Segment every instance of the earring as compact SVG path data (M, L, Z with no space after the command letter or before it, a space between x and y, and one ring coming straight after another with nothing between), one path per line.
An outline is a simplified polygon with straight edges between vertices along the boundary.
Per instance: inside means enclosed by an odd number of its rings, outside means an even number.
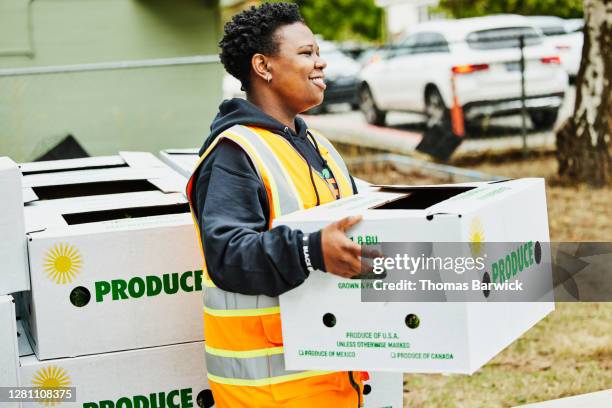
M268 83L269 85L272 79L271 75L267 75L267 76L266 78Z

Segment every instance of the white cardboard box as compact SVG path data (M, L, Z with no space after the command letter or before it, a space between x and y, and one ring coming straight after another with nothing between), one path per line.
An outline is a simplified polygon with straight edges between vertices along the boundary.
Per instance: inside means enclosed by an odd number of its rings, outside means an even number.
M181 175L186 178L190 177L199 158L198 153L200 149L194 148L190 148L186 149L168 149L160 151L159 155L162 161Z
M84 355L203 340L202 297L202 260L193 224L186 200L182 194L146 191L138 193L118 194L42 201L24 208L27 228L32 287L31 292L24 292L26 314L24 323L31 336L34 350L40 360Z
M285 357L288 369L361 370L436 373L473 373L527 330L553 310L552 293L546 293L545 301L515 303L499 302L459 302L361 302L361 280L346 280L334 275L318 272L311 274L305 283L280 297ZM543 179L521 179L495 183L464 183L457 186L404 188L394 192L375 192L354 196L305 211L296 212L277 220L274 225L281 224L311 232L349 215L363 214L364 219L348 233L357 242L412 242L416 243L473 242L495 242L522 243L530 241L549 242L549 236L544 183ZM409 314L417 315L421 324L416 328L409 328L406 319ZM323 316L330 313L335 316L334 326L326 327ZM522 273L521 280L531 280L536 274ZM551 279L548 272L543 274L544 279Z
M43 387L47 384L58 383L64 387L73 387L76 394L76 402L63 401L54 405L61 407L97 408L171 406L184 408L213 407L214 403L207 379L204 355L204 342L192 342L181 344L87 356L40 361L35 355L21 356L20 363L21 387ZM36 408L42 406L40 401L23 403L24 408ZM160 398L164 398L165 405L159 405ZM51 405L51 400L41 402L46 405ZM158 404L153 406L152 399Z
M30 286L27 270L27 264L24 223L22 207L22 196L21 175L17 166L12 160L6 157L0 157L0 258L2 263L0 271L0 295L29 290Z
M149 152L121 152L115 156L106 156L77 159L23 163L19 165L21 171L23 175L23 197L25 203L64 198L145 191L183 192L185 187L185 180ZM83 188L83 184L88 184L88 191Z
M18 369L19 365L18 357L17 332L14 300L12 296L8 295L0 296L0 387L15 387L19 385ZM2 402L0 406L5 407L18 407L17 403Z
M370 379L366 383L366 389L364 389L364 408L403 408L403 373L377 372L369 372Z
M60 407L75 406L89 408L102 408L99 401L112 401L116 404L120 398L130 398L133 406L133 395L148 395L165 391L167 396L169 390L191 388L192 403L187 403L184 407L210 407L211 397L205 373L206 369L202 342L198 342L88 356L41 361L36 358L30 346L21 324L17 322L20 361L14 363L21 373L21 381L12 385L29 386L40 386L41 379L52 379L53 375L63 378L65 387L76 387L77 403L62 402ZM366 383L368 389L364 397L364 408L403 408L403 373L370 373L370 378ZM98 378L111 378L99 384ZM32 403L25 403L24 407L36 406ZM84 402L94 403L85 407ZM180 399L180 391L176 398L176 402ZM196 403L199 394L200 406ZM50 367L55 367L53 372Z

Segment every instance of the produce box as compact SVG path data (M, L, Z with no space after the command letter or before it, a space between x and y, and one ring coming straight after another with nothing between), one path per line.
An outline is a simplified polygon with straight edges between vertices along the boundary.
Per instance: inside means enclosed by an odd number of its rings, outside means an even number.
M302 285L280 296L285 359L288 369L392 371L416 373L473 373L554 309L552 294L548 224L544 179L520 179L499 182L433 186L386 186L381 190L357 195L308 210L292 213L275 221L275 225L285 225L311 233L346 216L361 214L364 219L347 233L356 243L379 247L383 254L395 247L412 251L407 253L411 258L433 259L443 253L454 260L470 257L475 266L469 271L460 271L459 266L429 270L415 269L429 288L430 282L434 289L408 290L397 277L408 278L412 275L385 256L377 257L384 261L382 269L361 279L346 280L335 275L320 272L312 273ZM508 290L526 288L519 298ZM396 285L380 292L382 284L390 281ZM465 292L458 284L461 280L470 284ZM373 258L371 266L377 267L377 260ZM517 253L520 264L520 272L516 264Z
M0 387L17 387L19 384L19 361L15 307L13 297L9 295L0 296ZM16 408L20 406L17 402L1 402L0 406L8 408ZM8 390L4 389L0 389L0 401L9 399Z
M22 194L21 175L17 166L9 157L0 157L0 258L1 262L0 279L0 295L3 295L30 289L27 264L25 234L22 204Z
M199 149L195 148L190 148L186 149L168 149L160 151L159 155L162 161L181 175L186 178L190 177L199 158L198 153Z
M38 360L34 354L20 356L21 387L35 387L43 392L59 386L72 393L70 400L67 395L59 396L52 395L37 401L22 402L23 408L46 406L89 408L159 407L204 408L214 407L214 400L207 381L204 354L204 341L101 354L71 358L64 358L44 361Z
M75 197L148 191L179 192L184 191L185 184L182 178L177 176L175 172L150 153L146 152L120 152L118 155L26 163L19 164L23 177L23 198L25 203L29 203ZM87 191L82 187L87 184Z
M165 193L161 191L142 192L68 198L37 202L24 208L26 222L32 291L23 293L25 326L30 333L37 357L42 360L93 354L203 340L202 297L202 260L187 202L182 193ZM80 183L80 191L88 191L89 183Z
M364 395L364 408L403 408L403 373L377 372L369 372L370 379L365 382Z

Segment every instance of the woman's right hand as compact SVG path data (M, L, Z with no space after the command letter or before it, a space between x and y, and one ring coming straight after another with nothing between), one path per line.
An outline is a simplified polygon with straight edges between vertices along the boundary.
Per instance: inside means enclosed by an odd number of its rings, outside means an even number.
M321 242L324 262L326 271L339 276L347 278L355 277L361 273L361 246L350 240L346 235L346 231L362 220L362 216L358 215L344 218L336 222L330 224L323 228L321 235Z

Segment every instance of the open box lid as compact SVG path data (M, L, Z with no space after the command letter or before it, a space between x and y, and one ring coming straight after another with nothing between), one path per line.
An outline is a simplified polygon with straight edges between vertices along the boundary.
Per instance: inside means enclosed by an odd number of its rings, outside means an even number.
M529 186L535 183L543 183L542 179L526 179L499 182L477 182L435 185L375 185L379 190L371 191L328 203L308 210L298 211L275 220L275 225L285 222L306 222L313 219L330 222L335 221L350 215L367 214L368 219L382 219L396 216L407 217L425 217L437 214L447 214L454 215L474 212L514 190Z
M71 197L79 197L81 188L85 184L89 184L88 192L82 191L86 195L126 193L132 191L144 191L156 189L166 193L184 192L185 180L178 175L149 152L120 152L118 156L111 156L28 163L21 164L20 168L23 175L23 186L24 203L29 203L40 200L50 200ZM140 181L140 185L136 186L129 181ZM97 183L97 189L92 185Z
M29 205L24 207L26 231L29 236L38 236L43 233L51 234L67 234L70 230L79 231L97 231L106 229L109 223L113 224L112 229L116 230L122 227L129 228L130 221L139 220L149 217L156 217L154 221L149 220L150 226L167 222L169 220L161 220L159 216L170 216L169 218L175 219L177 214L182 216L185 222L192 223L188 203L184 195L177 193L163 193L159 191L146 191L144 192L106 195L56 200Z
M199 158L199 149L193 148L186 148L184 149L168 149L160 151L160 156L161 160L184 177L188 178L190 177Z
M177 155L194 155L198 156L199 150L198 148L175 148L173 149L167 149L160 151L160 154Z

